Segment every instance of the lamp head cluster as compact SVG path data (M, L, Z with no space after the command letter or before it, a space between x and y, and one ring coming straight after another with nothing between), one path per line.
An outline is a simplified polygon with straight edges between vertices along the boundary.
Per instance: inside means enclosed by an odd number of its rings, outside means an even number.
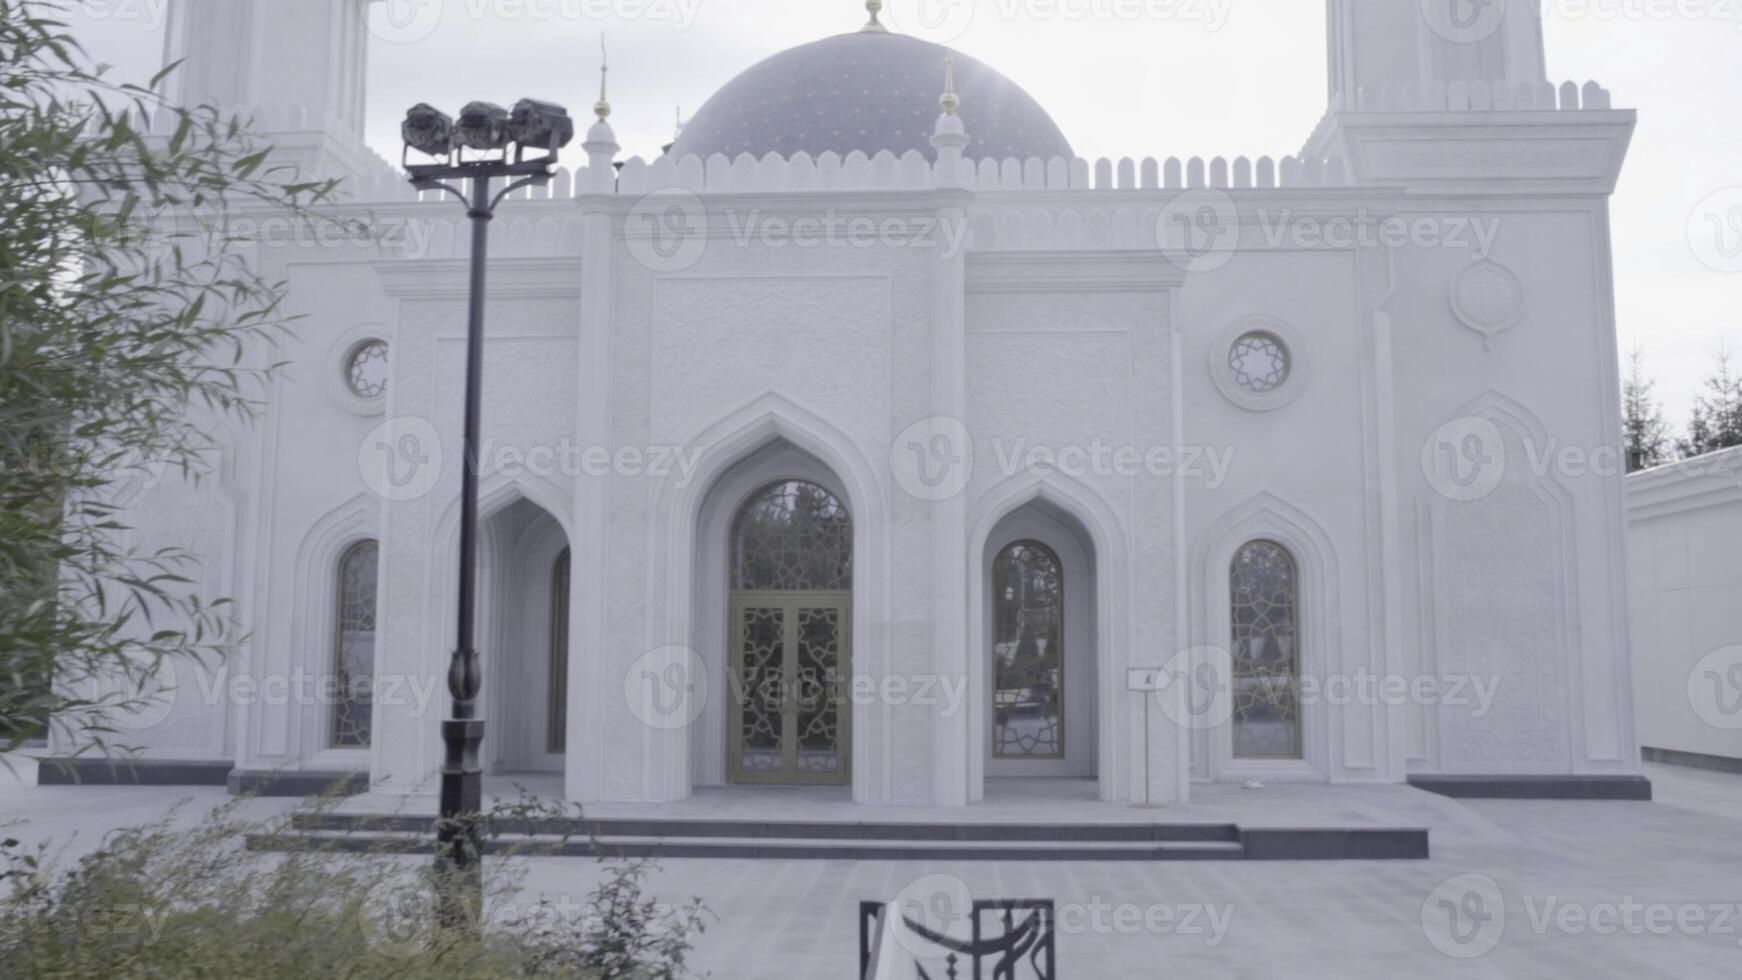
M571 143L576 128L566 109L554 103L528 98L518 101L511 111L489 102L477 101L465 105L457 119L422 102L408 111L400 132L408 154L413 150L453 165L507 162L511 148L514 163L524 162L528 152L545 154L544 159L554 162L559 150ZM485 155L480 159L465 159L464 151Z

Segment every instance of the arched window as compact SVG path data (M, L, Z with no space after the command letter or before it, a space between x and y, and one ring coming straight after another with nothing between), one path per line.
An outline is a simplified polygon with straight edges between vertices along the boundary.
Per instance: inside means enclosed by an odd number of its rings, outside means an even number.
M1064 757L1063 690L1064 584L1062 566L1054 551L1035 541L1019 541L1002 550L993 563L993 753L998 759L1059 759Z
M831 492L816 484L795 479L772 484L752 496L740 510L732 536L733 563L732 588L737 591L851 591L852 529L848 510Z
M376 645L377 593L379 546L375 540L364 540L351 545L339 559L336 578L336 622L334 654L335 697L332 715L331 743L335 748L357 748L369 746L371 738L371 715Z
M1296 561L1286 548L1274 541L1261 540L1248 543L1235 552L1230 571L1233 689L1233 757L1261 759L1302 759L1303 755L1300 710L1299 589Z
M551 616L548 683L549 687L548 702L546 752L559 755L565 751L566 743L567 699L566 695L568 655L571 549L565 548L556 560L552 573Z

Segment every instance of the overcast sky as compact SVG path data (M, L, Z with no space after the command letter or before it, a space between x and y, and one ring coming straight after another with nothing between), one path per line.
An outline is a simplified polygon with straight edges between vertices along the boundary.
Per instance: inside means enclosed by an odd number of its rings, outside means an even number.
M1720 343L1742 354L1742 253L1742 204L1742 0L1544 0L1550 78L1599 81L1614 93L1616 105L1640 110L1639 128L1612 209L1622 349L1641 344L1668 415L1678 429ZM1325 98L1324 4L1318 0L957 0L931 23L920 22L921 0L887 0L884 22L909 33L951 43L1015 78L1051 113L1082 157L1283 155L1297 150L1323 111ZM375 13L369 77L370 140L385 156L398 160L397 123L405 107L420 100L452 108L477 97L507 104L525 94L565 102L582 117L596 97L599 35L610 36L612 121L627 154L654 155L671 136L675 109L689 113L740 70L779 50L863 24L863 0L385 0ZM161 60L165 0L83 0L78 29L94 56L128 77L147 78Z

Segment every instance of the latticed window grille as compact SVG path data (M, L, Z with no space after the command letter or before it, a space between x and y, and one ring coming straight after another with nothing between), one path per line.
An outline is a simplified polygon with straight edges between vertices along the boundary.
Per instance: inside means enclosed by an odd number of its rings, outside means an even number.
M388 344L379 340L370 340L360 344L350 355L345 366L347 386L358 398L375 399L385 394L388 383Z
M546 751L553 754L564 753L566 744L568 651L569 643L569 611L571 560L571 550L565 548L556 560L552 575L550 648L549 653L549 694L548 699Z
M372 539L353 544L341 557L337 573L334 702L331 739L334 748L368 747L371 739L371 716L376 644L377 596L379 544Z
M1292 359L1287 347L1279 338L1270 333L1259 331L1245 334L1236 340L1229 351L1229 366L1236 385L1254 394L1267 394L1280 388L1288 381L1292 368Z
M1021 541L1002 550L993 564L993 657L994 663L993 748L996 759L1055 759L1064 757L1063 707L1064 703L1064 575L1056 553L1036 541Z
M851 590L852 524L846 508L832 493L813 483L791 480L770 485L757 493L741 509L733 535L733 589L741 591L847 591Z
M1300 706L1299 589L1296 562L1287 549L1276 542L1259 540L1244 545L1233 557L1230 579L1232 639L1234 754L1237 758L1270 759L1300 759L1303 755Z

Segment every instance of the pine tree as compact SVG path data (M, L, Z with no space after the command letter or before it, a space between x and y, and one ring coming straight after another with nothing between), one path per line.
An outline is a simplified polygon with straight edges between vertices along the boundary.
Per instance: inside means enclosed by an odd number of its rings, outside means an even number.
M1742 445L1742 379L1730 369L1731 353L1721 346L1715 356L1715 367L1704 383L1705 393L1695 400L1687 438L1679 443L1678 448L1683 457L1692 457Z
M1642 350L1636 345L1628 356L1628 370L1623 382L1624 440L1628 473L1667 463L1671 447L1667 425L1662 416L1661 408L1653 395L1655 380L1645 376Z

